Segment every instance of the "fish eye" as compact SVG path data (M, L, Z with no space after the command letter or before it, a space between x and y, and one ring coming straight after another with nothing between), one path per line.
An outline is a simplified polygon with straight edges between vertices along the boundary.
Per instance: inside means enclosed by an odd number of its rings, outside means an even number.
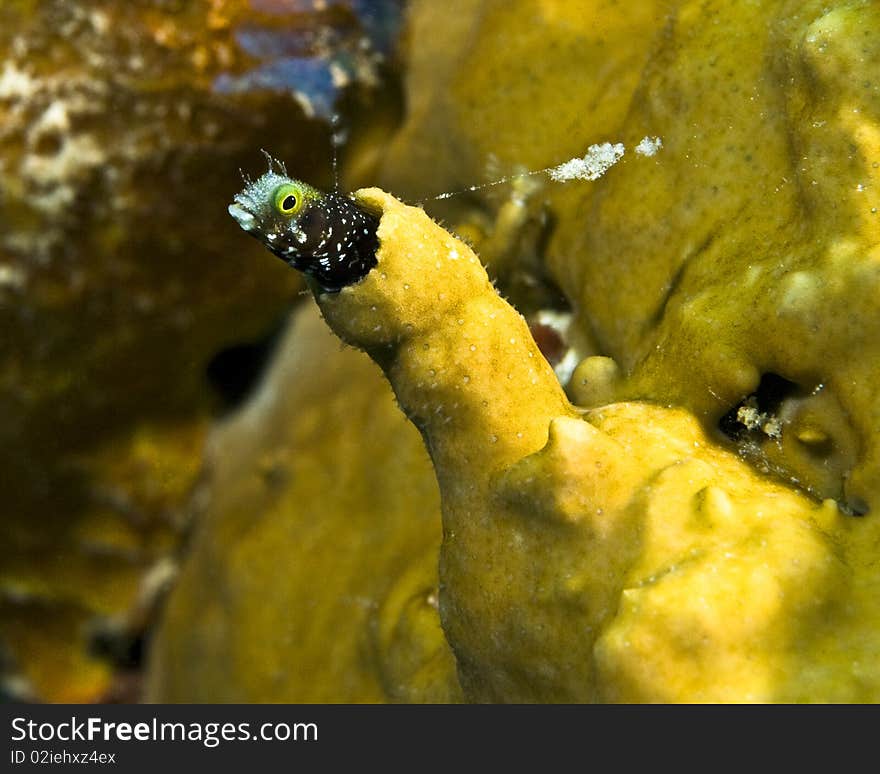
M277 189L274 195L274 204L277 211L286 217L290 217L298 213L302 206L303 202L303 198L298 188L291 184L284 184Z

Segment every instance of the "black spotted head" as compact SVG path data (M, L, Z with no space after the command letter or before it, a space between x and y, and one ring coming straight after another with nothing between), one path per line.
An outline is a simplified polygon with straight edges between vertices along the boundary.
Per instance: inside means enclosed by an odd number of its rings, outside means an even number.
M228 208L229 213L245 231L262 241L270 251L293 267L315 278L322 289L333 292L362 279L376 264L378 218L360 208L351 198L335 192L327 193L287 176L282 166L270 162L270 169L257 180L248 183Z

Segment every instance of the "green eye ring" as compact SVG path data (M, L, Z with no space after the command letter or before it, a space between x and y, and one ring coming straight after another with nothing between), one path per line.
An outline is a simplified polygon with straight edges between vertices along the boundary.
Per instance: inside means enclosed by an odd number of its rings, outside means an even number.
M288 183L280 186L276 189L273 199L275 208L278 213L286 217L293 217L301 210L304 203L304 199L303 192L295 185Z

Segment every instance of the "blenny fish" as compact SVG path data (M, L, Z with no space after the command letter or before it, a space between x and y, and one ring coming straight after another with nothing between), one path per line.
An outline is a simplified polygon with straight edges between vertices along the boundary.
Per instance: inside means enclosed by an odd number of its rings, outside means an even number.
M353 199L336 191L323 192L303 182L289 177L283 164L264 152L270 169L255 181L245 180L246 188L235 197L228 211L244 230L261 240L273 253L291 266L314 278L324 291L335 292L364 278L376 264L378 219L355 203ZM547 175L552 181L595 180L621 159L625 151L623 144L606 142L590 146L583 158L575 158L556 166L512 174L493 181L470 186L463 190L442 193L430 198L436 200L476 191L537 175ZM660 138L653 138L650 154L635 150L642 155L652 155L662 144ZM652 139L645 137L639 148Z
M274 254L292 267L313 278L325 292L336 292L363 279L376 264L378 218L360 207L349 197L337 191L324 192L303 182L289 177L283 164L268 157L270 169L255 181L245 181L246 185L228 208L229 213L245 231L261 241Z

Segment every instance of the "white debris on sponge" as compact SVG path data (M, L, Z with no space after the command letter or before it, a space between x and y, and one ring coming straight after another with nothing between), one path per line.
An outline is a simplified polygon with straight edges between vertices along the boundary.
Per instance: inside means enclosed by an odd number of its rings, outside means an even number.
M737 411L737 420L748 429L752 431L759 431L773 439L779 439L782 435L782 425L779 419L769 413L760 412L754 397L750 397Z
M595 181L601 177L625 155L625 144L605 142L591 145L582 159L577 157L553 167L527 171L502 177L485 183L472 185L464 189L446 192L433 196L431 200L447 199L468 192L474 192L512 182L519 182L531 177L546 174L555 182L566 182L574 180L582 180ZM649 157L655 155L663 145L660 137L651 137L645 136L634 149L638 155ZM516 196L521 203L525 202L521 191Z
M599 178L623 157L626 149L622 143L612 144L607 142L590 146L583 158L575 158L547 170L551 180L558 182L564 182L576 179L593 181Z
M645 136L634 149L637 154L647 157L653 157L662 147L662 139L659 137L651 137Z

